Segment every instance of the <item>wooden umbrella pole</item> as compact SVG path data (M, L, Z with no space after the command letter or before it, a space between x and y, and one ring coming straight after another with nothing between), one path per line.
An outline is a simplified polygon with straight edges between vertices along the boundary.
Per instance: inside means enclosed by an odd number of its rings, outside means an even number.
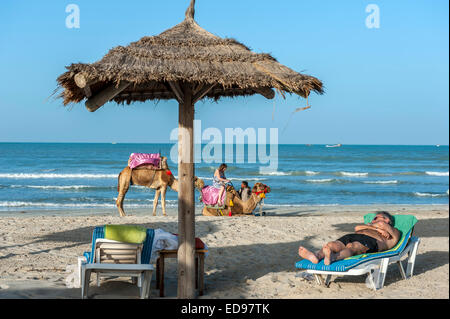
M182 85L184 103L179 103L179 113L178 154L178 174L179 180L178 203L178 221L179 237L178 260L178 298L187 299L191 299L195 298L195 217L194 194L194 182L193 135L194 109L192 89L189 85Z

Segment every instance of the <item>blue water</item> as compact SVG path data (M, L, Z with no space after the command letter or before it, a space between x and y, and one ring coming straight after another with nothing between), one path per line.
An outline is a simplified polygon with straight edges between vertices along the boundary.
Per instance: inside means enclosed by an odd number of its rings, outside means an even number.
M347 145L337 148L328 148L323 145L278 145L278 170L261 174L259 167L268 165L256 163L228 163L227 177L232 179L234 185L239 185L241 180L246 180L252 185L258 181L269 185L272 191L267 197L265 203L272 206L321 205L407 204L449 204L449 146L379 146ZM117 175L126 166L129 155L134 152L170 154L173 144L130 144L32 143L0 143L0 211L18 211L42 209L71 209L114 208L117 194ZM126 195L125 208L147 208L152 206L154 191L138 186L133 186ZM195 174L211 185L214 169L220 164L214 163L196 163ZM167 194L168 206L177 206L177 194L169 189ZM169 160L169 165L174 175L177 176L177 163Z

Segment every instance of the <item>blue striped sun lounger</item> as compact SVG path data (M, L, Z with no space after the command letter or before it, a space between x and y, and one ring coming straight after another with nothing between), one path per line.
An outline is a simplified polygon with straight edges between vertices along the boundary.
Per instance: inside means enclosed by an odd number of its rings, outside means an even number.
M383 288L388 265L393 262L397 263L403 279L412 277L415 260L420 239L412 235L415 223L418 221L413 215L394 215L395 222L394 226L401 231L402 235L396 246L389 250L381 252L358 255L334 262L329 265L325 265L322 259L317 265L306 259L297 262L294 266L298 269L304 269L307 273L314 274L317 283L328 286L330 282L331 276L361 275L368 274L368 282L372 289L377 290ZM408 256L408 263L406 273L402 264L402 258ZM370 222L376 214L367 214L364 218L366 223ZM325 282L323 282L322 275L326 276Z

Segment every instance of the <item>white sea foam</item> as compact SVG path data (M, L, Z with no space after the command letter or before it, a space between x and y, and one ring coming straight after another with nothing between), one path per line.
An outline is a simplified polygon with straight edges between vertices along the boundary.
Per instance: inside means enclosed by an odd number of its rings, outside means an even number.
M248 177L243 177L235 178L237 177L232 177L230 178L228 177L226 178L232 181L262 181L267 180L267 178L263 178L253 177L252 178ZM213 177L199 177L200 179L205 180L213 180Z
M308 181L306 182L317 183L328 183L333 181L335 179L309 179L305 181Z
M446 172L439 172L429 171L424 172L428 175L435 176L449 176L449 172L448 171Z
M32 207L39 208L37 207L50 208L115 208L116 206L115 204L101 203L50 203L32 202L14 201L0 201L0 207ZM152 206L152 203L150 202L146 204L142 204L128 203L125 200L124 206L132 208L147 208ZM166 201L166 205L170 207L175 205L177 201Z
M130 201L147 202L149 202L153 203L153 199L125 199L124 201L126 205L127 202L130 203ZM170 200L166 199L166 203L178 203L178 199L172 200ZM114 203L117 199L117 197L113 197Z
M116 178L119 176L116 174L57 174L49 173L51 174L45 173L0 173L0 178L11 179L84 179L99 179L112 178Z
M415 197L416 196L423 197L439 197L448 196L448 192L443 194L429 193L414 192Z
M282 176L293 176L291 175L298 176L302 176L306 175L307 176L311 176L315 175L320 174L320 172L312 171L292 171L288 172L276 171L274 172L270 172L262 173L262 175Z
M116 207L116 205L115 204L111 204L89 203L68 204L56 203L48 203L34 202L12 201L4 201L0 202L0 207L56 207L66 208L71 207L77 208L76 207L80 208L87 207Z
M366 181L363 183L370 184L396 184L399 182L396 180L388 180L386 181Z
M344 176L357 177L363 177L368 176L368 173L366 172L361 173L359 172L340 172L340 175Z
M245 177L241 178L228 178L232 181L257 181L255 182L260 181L264 181L268 179L266 178L248 178Z
M292 172L284 172L276 171L274 172L265 172L260 174L264 175L279 176L285 176L292 175Z
M84 189L93 188L96 186L78 185L66 186L46 185L11 185L11 188L25 188L44 189L52 189L61 190L74 189L78 190L79 189Z

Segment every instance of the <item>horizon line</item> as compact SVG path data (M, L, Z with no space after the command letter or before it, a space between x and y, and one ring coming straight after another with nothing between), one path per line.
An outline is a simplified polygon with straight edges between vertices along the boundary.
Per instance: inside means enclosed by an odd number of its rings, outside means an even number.
M0 144L109 144L113 145L122 144L162 144L173 145L177 142L85 142L81 141L77 142L71 141L72 142L44 141L0 141ZM448 147L450 144L440 144L436 143L430 144L371 144L349 143L278 143L278 145L333 145L340 144L343 146L347 145L350 146L433 146ZM222 143L220 144L212 144L215 145L259 145L257 144L241 143L237 143L229 144ZM194 143L194 145L207 145L211 143ZM263 145L276 145L274 144L266 143Z

